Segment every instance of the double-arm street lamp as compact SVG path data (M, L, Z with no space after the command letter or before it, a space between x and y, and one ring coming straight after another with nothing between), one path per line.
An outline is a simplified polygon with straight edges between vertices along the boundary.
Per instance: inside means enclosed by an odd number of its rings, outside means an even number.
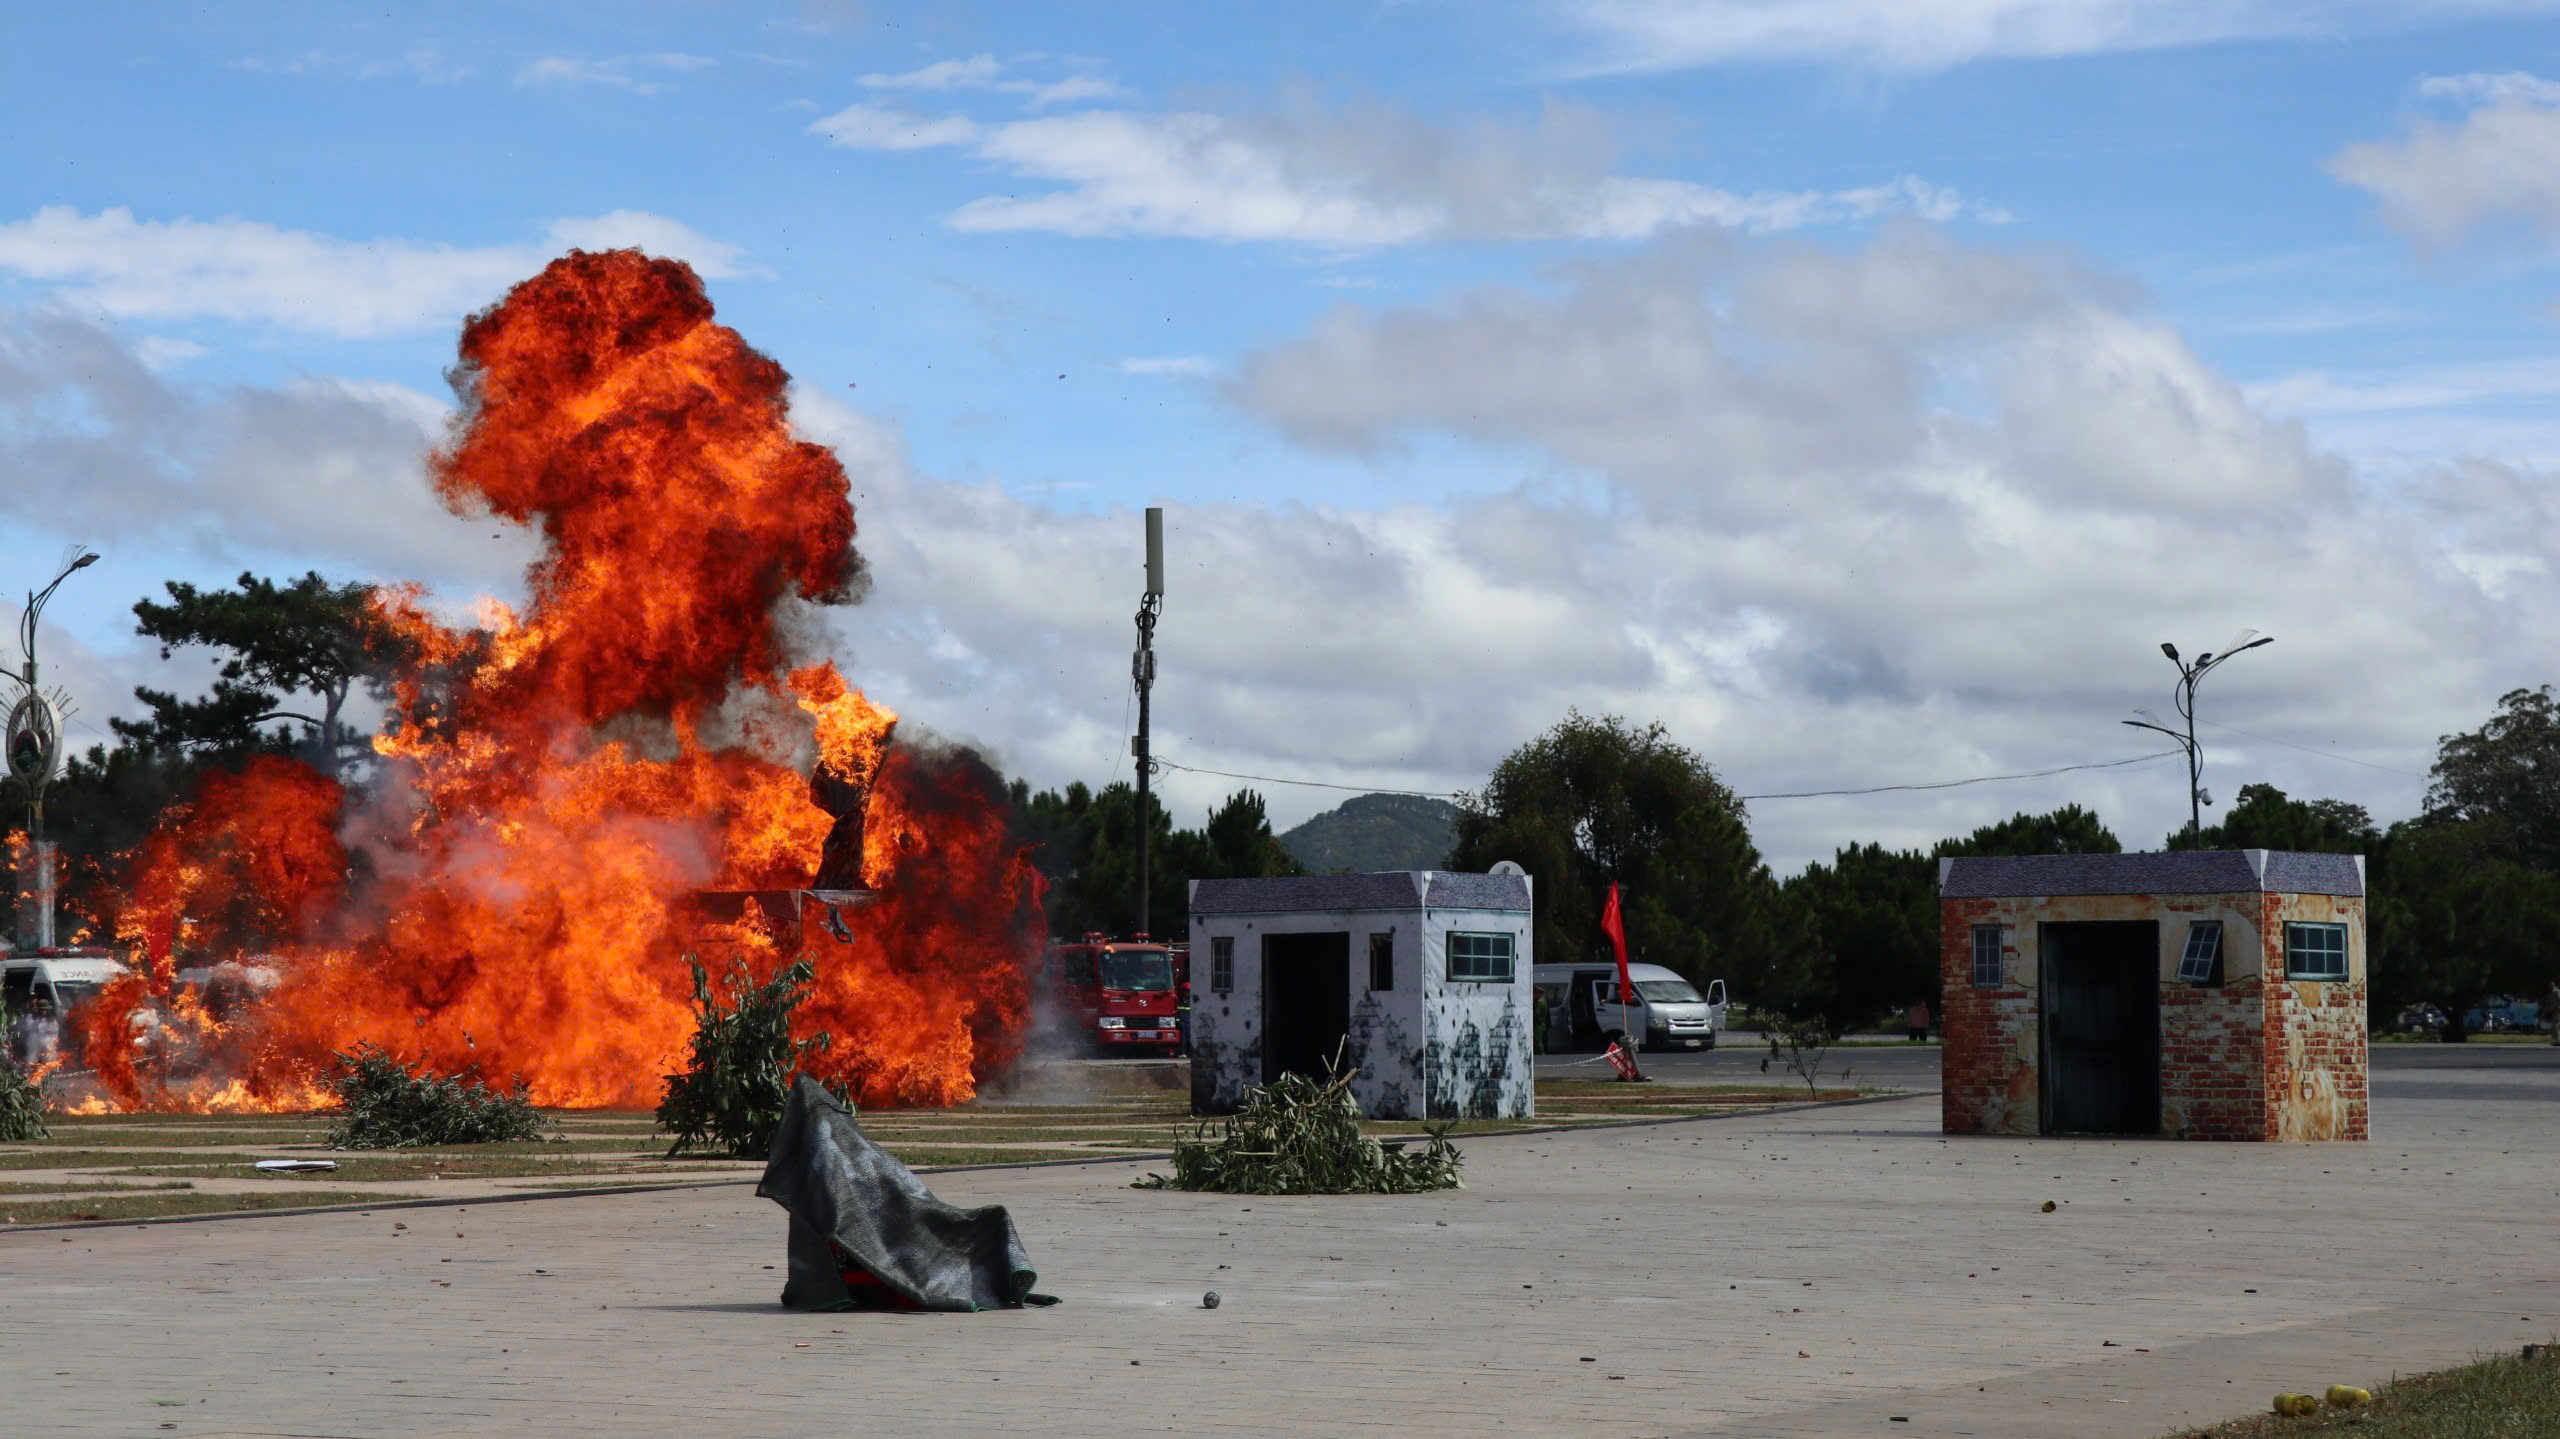
M19 636L24 664L19 673L4 675L22 687L23 693L7 713L5 732L0 734L0 773L17 782L27 795L34 896L39 909L35 924L21 926L39 948L51 946L52 855L43 834L43 798L60 752L60 717L40 690L36 650L38 623L43 608L68 575L98 561L98 554L80 546L46 586L30 594L21 616Z
M2126 725L2160 732L2178 743L2186 754L2190 773L2190 844L2200 842L2202 792L2201 781L2201 748L2195 734L2195 690L2204 675L2241 652L2272 643L2272 635L2248 639L2244 631L2243 641L2219 653L2205 652L2191 662L2183 661L2174 645L2164 642L2159 648L2179 670L2181 678L2175 692L2177 708L2186 725L2183 732L2146 719L2121 721Z

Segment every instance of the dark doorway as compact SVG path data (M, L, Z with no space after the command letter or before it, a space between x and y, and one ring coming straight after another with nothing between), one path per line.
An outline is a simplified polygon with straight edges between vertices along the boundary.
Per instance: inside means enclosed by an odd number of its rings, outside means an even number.
M1263 1079L1266 1084L1289 1072L1322 1079L1347 1037L1349 1013L1350 948L1348 932L1265 934L1262 939Z
M2048 1134L2156 1135L2160 1129L2158 924L2152 921L2043 923L2039 927L2041 1030L2041 1129Z
M1601 1051L1605 1046L1594 1005L1594 985L1602 981L1614 979L1615 969L1583 969L1575 972L1568 988L1572 1043L1576 1050Z

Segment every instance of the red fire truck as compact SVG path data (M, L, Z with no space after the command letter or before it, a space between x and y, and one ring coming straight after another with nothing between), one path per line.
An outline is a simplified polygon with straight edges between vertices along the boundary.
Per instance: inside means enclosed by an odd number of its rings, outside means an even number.
M1171 947L1143 936L1119 941L1098 933L1051 944L1043 959L1043 974L1049 997L1052 1023L1100 1054L1177 1053L1182 1045L1181 980Z

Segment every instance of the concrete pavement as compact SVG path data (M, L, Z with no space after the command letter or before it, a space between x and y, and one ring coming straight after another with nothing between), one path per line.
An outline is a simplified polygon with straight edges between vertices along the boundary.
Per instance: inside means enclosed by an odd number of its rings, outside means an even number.
M1413 1198L1247 1198L1130 1191L1125 1166L947 1174L937 1186L955 1202L1011 1204L1058 1309L965 1316L793 1315L776 1307L785 1217L741 1188L459 1208L0 1235L0 1391L11 1435L163 1433L345 1435L491 1434L1261 1433L2142 1436L2257 1409L2273 1391L2375 1381L2560 1333L2560 1252L2549 1242L2560 1110L2541 1103L2377 1099L2373 1143L2318 1146L1941 1139L1932 1097L1839 1108L1469 1143L1468 1190Z

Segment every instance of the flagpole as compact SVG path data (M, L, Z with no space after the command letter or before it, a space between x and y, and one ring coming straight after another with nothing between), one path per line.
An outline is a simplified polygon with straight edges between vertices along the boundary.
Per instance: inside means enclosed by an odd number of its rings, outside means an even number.
M1631 1016L1634 994L1628 962L1620 897L1622 887L1613 879L1602 916L1602 931L1612 940L1618 969L1621 1047L1626 1064L1626 1078L1639 1083L1644 1080L1638 1059L1639 1048Z

